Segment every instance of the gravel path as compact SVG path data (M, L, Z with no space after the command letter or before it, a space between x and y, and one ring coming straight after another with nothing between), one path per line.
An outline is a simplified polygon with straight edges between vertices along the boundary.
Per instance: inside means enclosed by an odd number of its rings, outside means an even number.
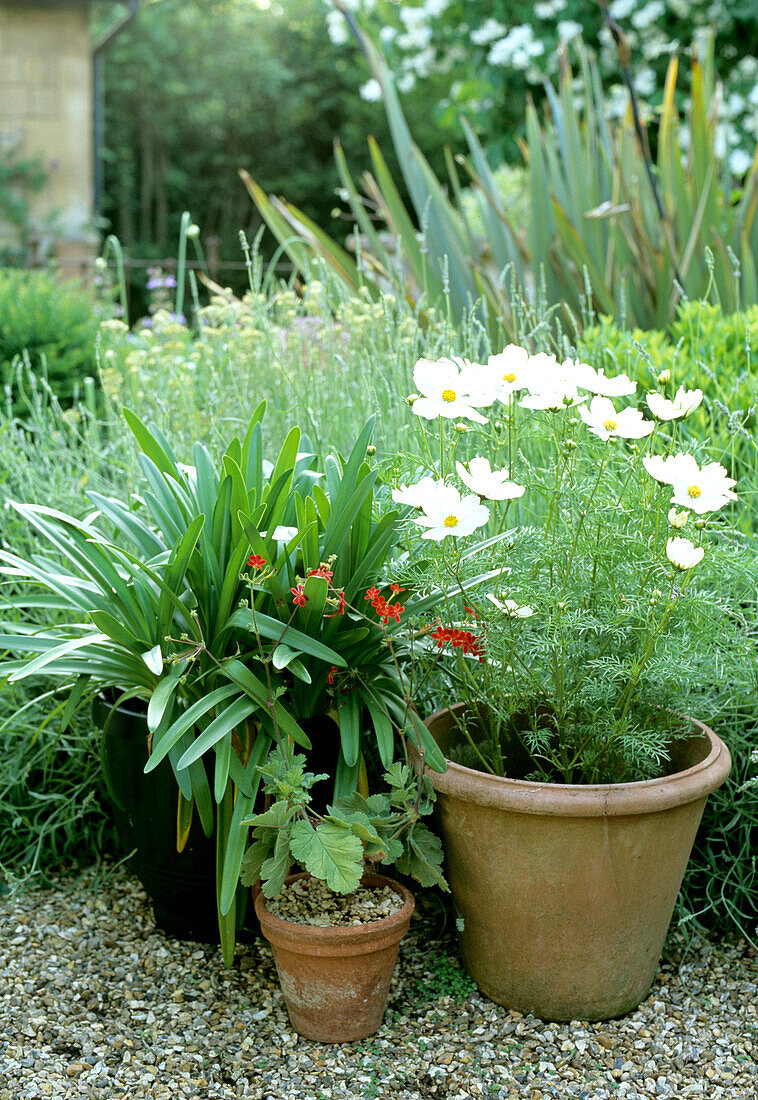
M703 1097L754 1100L758 1095L758 964L742 946L716 945L696 940L682 964L666 963L647 1001L629 1018L602 1024L549 1025L499 1008L476 993L452 956L450 940L438 937L431 910L415 921L403 947L384 1026L373 1040L344 1047L325 1047L297 1038L290 1029L266 943L241 944L233 971L224 971L218 948L168 940L154 929L151 911L137 882L121 869L105 877L92 870L75 884L62 879L58 888L0 900L0 1100L81 1097L165 1100L227 1098L322 1100L344 1098L500 1098L576 1100Z

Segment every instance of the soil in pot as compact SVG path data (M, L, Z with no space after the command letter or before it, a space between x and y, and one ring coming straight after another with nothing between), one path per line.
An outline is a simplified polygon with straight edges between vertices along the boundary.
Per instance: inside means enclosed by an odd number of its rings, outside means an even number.
M290 918L296 912L313 919L322 885L303 874L288 877L284 898L280 904L288 915L285 920L271 910L277 903L268 902L260 892L256 895L255 906L263 934L270 942L293 1029L306 1038L329 1043L357 1041L375 1033L381 1025L400 942L407 932L415 905L412 894L402 885L381 875L366 875L361 887L347 903L334 901L335 894L329 904L341 911L330 914L332 918L350 920L367 909L375 914L368 922L323 925L295 922ZM303 893L313 886L315 890L311 899L303 901ZM384 908L393 910L384 915Z
M335 894L322 881L299 878L286 884L280 894L266 903L269 912L283 920L320 927L355 926L379 920L401 910L404 903L404 898L389 886L379 887L360 886L350 895Z

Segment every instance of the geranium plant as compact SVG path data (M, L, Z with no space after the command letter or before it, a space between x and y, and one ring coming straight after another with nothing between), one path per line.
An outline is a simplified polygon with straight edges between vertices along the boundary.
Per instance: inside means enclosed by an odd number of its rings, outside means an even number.
M621 782L653 777L665 771L672 738L688 733L687 712L707 706L708 684L727 674L731 661L755 660L738 604L719 593L718 578L756 576L752 558L740 552L739 536L727 510L737 496L727 470L702 448L686 454L679 449L676 426L701 403L702 393L674 385L669 370L658 375L644 397L627 375L608 376L585 363L536 353L511 345L481 365L458 359L417 362L411 403L422 438L423 476L392 491L396 503L407 506L407 532L411 545L406 583L429 583L458 595L442 601L425 645L437 662L437 701L465 701L456 760L504 776L567 783ZM472 590L468 578L488 566L494 579Z
M261 882L264 896L271 899L279 894L294 862L301 866L335 893L349 894L357 889L366 870L379 865L394 865L398 872L411 876L424 885L436 885L448 890L442 872L442 845L420 818L431 812L436 794L427 776L417 777L410 766L396 761L384 775L386 790L366 796L357 791L334 801L322 815L311 806L311 789L323 776L306 771L306 757L295 753L288 741L276 746L260 770L271 805L264 811L244 821L253 827L253 841L243 860L241 879L246 886Z

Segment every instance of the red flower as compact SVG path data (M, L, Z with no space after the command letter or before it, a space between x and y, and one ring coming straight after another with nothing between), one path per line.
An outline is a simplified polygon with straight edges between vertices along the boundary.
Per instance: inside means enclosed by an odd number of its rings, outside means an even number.
M326 580L331 581L333 577L333 573L325 564L321 564L315 569L311 571L306 575L309 577L318 577Z
M405 588L401 587L398 583L392 583L390 587L392 594L397 595L401 592L405 591Z
M437 641L438 649L448 642L454 648L461 648L464 654L471 654L483 662L484 650L481 639L471 632L456 628L439 626L435 631L431 632L430 637Z
M327 685L331 685L334 683L334 679L335 675L338 671L337 666L332 665L329 672L327 675L326 680Z
M304 607L309 598L304 593L302 584L296 587L292 587L291 592L293 595L293 603L295 606Z
M251 554L248 560L247 565L257 570L262 569L267 563L265 558L258 554Z
M324 617L329 618L344 615L346 604L344 590L341 590L338 595L338 601L335 610L328 615ZM331 601L332 607L334 604L334 600Z
M365 595L364 599L368 601L374 601L380 598L380 589L376 587L371 587L373 588L368 589Z
M396 622L400 623L400 615L405 611L405 607L396 603L394 604L388 604L385 606L383 615L385 624L386 626L390 618L393 618Z

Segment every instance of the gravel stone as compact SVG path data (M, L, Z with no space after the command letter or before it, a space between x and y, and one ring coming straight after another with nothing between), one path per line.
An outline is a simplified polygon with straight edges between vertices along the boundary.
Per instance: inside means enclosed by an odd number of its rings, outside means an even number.
M102 867L76 878L60 878L53 888L0 898L0 1100L80 1100L239 1100L405 1100L485 1098L492 1100L752 1100L758 1097L758 963L745 942L721 943L673 935L650 996L632 1015L601 1023L548 1024L495 1005L478 993L458 964L453 936L442 928L439 907L421 897L408 938L403 942L384 1023L376 1036L361 1043L330 1047L303 1040L291 1031L269 948L263 939L238 945L233 970L224 970L218 947L171 940L155 930L151 909L139 884L122 868L104 872Z
M389 887L372 887L361 885L350 895L335 894L320 880L301 880L285 885L277 897L266 902L267 909L274 915L291 922L323 927L359 925L380 920L403 908L403 898Z

